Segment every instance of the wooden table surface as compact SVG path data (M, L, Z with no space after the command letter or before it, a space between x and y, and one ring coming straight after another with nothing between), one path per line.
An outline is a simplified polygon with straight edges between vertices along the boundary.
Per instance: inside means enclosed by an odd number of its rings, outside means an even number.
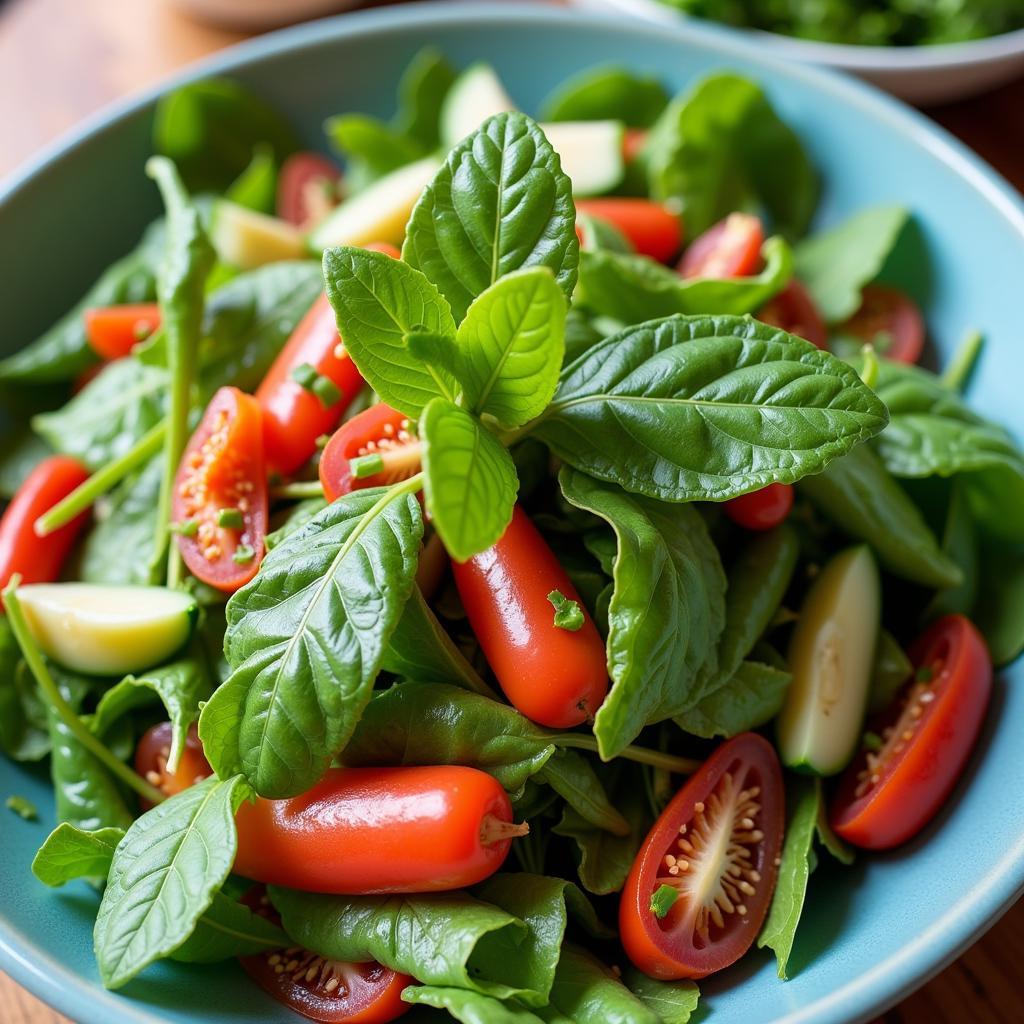
M183 64L244 38L241 34L198 24L178 13L164 0L0 0L0 176L4 175L48 141L103 104L156 81ZM879 1024L1020 1024L1024 1019L1024 989L1020 966L1024 961L1024 902L1013 909L967 954L883 1017ZM932 110L930 114L974 148L1014 184L1024 191L1024 84L1022 80L987 96ZM0 1024L68 1024L65 1020L0 974Z

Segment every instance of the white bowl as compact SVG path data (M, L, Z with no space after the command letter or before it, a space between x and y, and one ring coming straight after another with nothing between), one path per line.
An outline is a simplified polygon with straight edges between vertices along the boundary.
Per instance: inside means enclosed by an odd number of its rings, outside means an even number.
M989 90L1024 73L1024 29L974 41L928 46L904 47L855 46L805 40L762 31L714 26L724 32L740 32L778 58L834 68L858 75L904 100L921 105L936 104L960 99ZM664 24L675 24L688 16L657 0L573 0L578 6L608 11L613 10ZM702 25L712 24L702 19Z

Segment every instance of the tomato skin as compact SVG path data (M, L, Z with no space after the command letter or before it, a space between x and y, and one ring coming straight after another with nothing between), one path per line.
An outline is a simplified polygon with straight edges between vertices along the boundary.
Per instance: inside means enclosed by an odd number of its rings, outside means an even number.
M243 804L236 816L239 842L234 871L255 880L307 891L353 895L386 893L445 891L475 884L499 869L510 848L512 809L506 793L492 776L473 768L457 766L331 769L309 792L283 800L260 799L254 804ZM492 824L506 838L484 843L482 829Z
M774 483L760 489L725 501L722 505L727 516L739 526L752 531L765 531L770 530L781 524L788 516L793 506L794 494L792 485L781 483Z
M922 711L913 726L912 738L884 761L876 772L881 778L858 796L858 788L867 769L867 752L862 752L844 775L832 807L831 822L836 833L849 843L871 850L888 850L909 840L929 823L949 796L961 776L980 732L992 690L992 664L985 642L974 625L963 615L949 615L935 622L908 652L916 667L938 667L929 684L922 684L912 679L894 708L872 726L880 734L893 726L902 733L905 722L898 717L902 705L923 685L930 700L916 704Z
M668 804L648 834L634 862L622 892L619 911L620 939L633 965L651 977L666 980L700 978L731 965L751 947L767 914L776 880L784 830L784 790L781 769L773 747L760 735L745 732L720 745ZM743 897L747 912L740 918L728 917L725 932L700 946L693 941L693 909L683 894L676 903L679 912L659 920L650 908L651 896L659 888L658 877L667 851L676 849L681 825L693 823L696 803L707 799L729 771L740 786L759 785L760 812L756 824L765 836L757 845L757 856L753 866L760 875L753 893Z
M764 239L763 227L758 217L742 213L733 213L698 236L686 249L678 265L678 271L683 278L706 278L723 279L753 275L757 273L761 265L761 249Z
M680 218L671 212L662 204L639 198L598 198L576 200L577 213L593 216L611 223L630 241L637 252L663 263L667 263L678 253L682 243L682 224Z
M191 537L178 532L175 539L188 570L202 581L226 593L233 593L255 576L264 553L268 514L266 472L263 456L263 429L261 409L255 398L233 387L223 387L214 395L185 450L175 478L172 511L175 523L195 522L199 531ZM242 528L219 527L217 519L221 509L234 509L242 514ZM253 557L235 562L234 555L243 544L251 548Z
M42 460L22 483L0 519L0 589L6 587L13 575L20 574L23 583L53 582L58 579L62 566L79 534L89 518L89 511L84 511L73 520L44 538L37 536L34 526L37 519L73 491L90 476L86 467L73 458L57 455Z
M590 616L557 558L518 504L506 532L493 547L463 563L452 562L454 579L474 632L504 692L517 709L534 722L561 730L581 724L596 713L609 688L604 644ZM579 604L586 620L577 632L554 626L554 610L546 595L555 590Z
M314 454L318 437L331 431L364 384L363 378L341 345L334 314L326 295L322 295L314 304L290 337L256 392L256 397L263 410L265 458L270 468L285 476L294 473ZM307 363L320 375L329 379L342 394L339 401L326 408L318 396L292 378L293 371Z
M886 334L891 341L887 348L879 348L879 353L889 359L913 365L920 359L924 348L925 330L923 318L919 308L908 296L896 289L884 285L872 284L863 288L861 308L837 330L841 333L854 336L870 343L874 342L879 334Z
M640 155L647 141L649 133L647 129L633 128L627 128L624 133L622 146L623 158L628 163L634 162Z
M173 730L170 722L161 722L147 730L138 743L134 762L136 772L169 797L175 795L214 773L206 758L195 724L190 725L177 769L173 774L167 771L167 762L171 747ZM153 806L143 799L140 803L144 811Z
M144 340L160 327L161 319L159 306L155 303L119 305L87 309L84 314L85 331L89 345L104 360L111 361L128 355L136 344Z
M337 202L337 186L341 176L340 171L328 158L311 151L294 153L286 159L280 168L276 201L277 215L284 220L301 227L321 219Z
M827 327L808 289L797 278L791 278L785 288L765 305L758 313L756 318L765 323L782 329L808 341L820 349L828 349L828 332Z

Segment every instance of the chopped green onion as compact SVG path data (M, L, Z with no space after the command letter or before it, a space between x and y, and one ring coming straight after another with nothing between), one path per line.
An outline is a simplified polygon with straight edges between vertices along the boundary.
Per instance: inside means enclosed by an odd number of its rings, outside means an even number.
M5 803L6 808L10 810L26 821L32 821L38 819L38 813L35 805L25 798L17 795L13 795L8 797Z
M383 457L379 454L375 453L351 459L349 463L350 472L353 478L358 479L363 479L382 471L384 467Z
M291 378L304 389L317 397L325 408L329 408L341 400L343 396L341 391L331 379L321 374L310 364L304 363L294 368L291 372Z
M859 374L863 383L870 388L874 388L878 381L880 366L877 354L873 345L869 344L865 344L861 349L861 353L863 357L863 364Z
M865 750L876 753L882 749L883 740L876 732L868 731L863 734L862 745Z
M585 618L578 602L570 599L557 590L553 590L547 595L547 599L552 605L555 611L554 618L554 627L575 632L582 628L585 622Z
M196 520L191 519L180 522L175 522L171 523L169 528L172 533L186 537L193 537L197 535L199 523Z
M219 510L217 520L217 526L227 528L240 529L245 525L241 511L236 508L224 508Z
M679 891L674 887L663 883L651 896L650 909L658 919L663 919L668 913L679 897Z
M319 375L315 368L310 363L304 363L293 368L290 374L291 378L303 388L308 391L311 390L315 381Z
M255 555L255 551L251 546L244 544L240 544L232 555L232 560L237 564L245 564L251 561Z

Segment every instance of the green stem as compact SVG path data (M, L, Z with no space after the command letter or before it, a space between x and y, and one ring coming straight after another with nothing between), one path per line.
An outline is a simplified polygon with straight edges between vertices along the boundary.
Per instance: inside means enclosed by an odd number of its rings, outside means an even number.
M166 421L161 421L148 432L127 452L93 474L66 497L35 521L35 532L37 536L44 537L67 524L110 490L130 473L147 462L159 452L164 443Z
M319 480L316 481L303 481L284 484L271 489L270 496L272 500L300 500L320 497L324 497L322 485Z
M952 390L962 392L968 381L984 345L984 337L980 331L975 330L969 332L962 341L955 352L952 360L940 378L943 385Z
M115 775L144 799L155 805L166 799L165 795L117 758L89 728L63 696L49 671L29 629L17 593L20 577L16 573L2 593L9 624L24 657L44 696L66 725L77 741Z
M617 756L640 763L684 775L691 775L701 767L702 761L680 757L659 751L637 746L629 745L621 750ZM598 743L594 736L582 733L559 733L551 736L552 742L561 747L599 753Z

